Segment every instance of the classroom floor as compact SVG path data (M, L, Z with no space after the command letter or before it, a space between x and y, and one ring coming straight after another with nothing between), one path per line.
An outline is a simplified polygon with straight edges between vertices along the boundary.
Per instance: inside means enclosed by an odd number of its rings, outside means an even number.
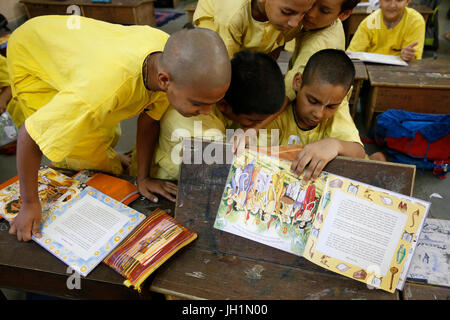
M450 198L450 175L445 179L440 180L432 175L431 172L424 172L417 170L415 178L413 196L425 200L430 201L432 204L429 217L434 218L450 220L450 210L446 207L447 202ZM440 26L439 49L436 51L425 51L423 58L433 58L450 59L450 41L444 38L445 32L450 30L450 21L447 17L447 12L450 6L450 1L443 0L440 7L439 26ZM137 117L122 121L122 135L115 149L119 153L124 153L129 151L133 148L135 141L137 121ZM0 183L8 179L17 175L16 163L16 159L15 155L0 155ZM161 27L161 29L169 34L181 29L188 21L186 13ZM1 289L8 299L26 299L25 293L13 290L9 290ZM366 136L367 133L363 127L362 122L361 108L359 106L355 121L361 136ZM194 0L181 0L179 5L174 9L166 9L182 12L185 5ZM366 145L366 151L369 155L374 152L382 150L374 145ZM279 62L288 62L290 54L285 52L280 57ZM48 160L44 159L42 164L48 164Z

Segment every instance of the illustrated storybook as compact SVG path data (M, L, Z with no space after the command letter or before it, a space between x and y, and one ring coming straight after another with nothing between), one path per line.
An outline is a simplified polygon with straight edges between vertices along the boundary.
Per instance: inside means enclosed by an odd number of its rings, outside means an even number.
M127 279L124 284L129 287L131 286L140 292L143 281L163 263L182 248L193 241L197 238L197 234L185 228L163 210L157 209L152 213L136 228L130 234L120 245L105 258L104 262Z
M408 66L408 63L403 60L400 56L382 54L363 52L356 52L346 51L346 54L353 60L360 60L364 62L368 62L375 63L391 65L406 66Z
M42 238L31 237L32 239L84 277L97 266L146 216L103 193L75 179L66 176L50 168L43 168L38 171L38 190L42 208L41 232ZM0 186L0 215L11 223L19 211L21 203L18 181L16 177L9 180Z
M246 149L241 155L235 158L230 170L216 218L214 227L305 258L318 265L329 270L375 287L391 292L403 288L407 273L420 232L429 209L430 203L326 172L322 172L317 180L301 185L302 176L297 178L290 170L291 162Z

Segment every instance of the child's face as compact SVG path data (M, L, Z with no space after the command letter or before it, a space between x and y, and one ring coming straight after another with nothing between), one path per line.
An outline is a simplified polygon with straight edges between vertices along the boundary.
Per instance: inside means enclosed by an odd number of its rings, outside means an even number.
M341 10L342 4L344 0L316 0L312 7L305 15L302 22L304 29L308 30L312 30L319 29L330 26L336 19L340 17Z
M297 91L297 95L295 109L297 123L302 129L307 130L314 128L320 123L333 116L344 99L348 91L342 86L336 86L318 81L314 81L308 85L301 86L301 74L299 82L298 73L294 78L294 89Z
M209 114L214 104L221 100L224 96L228 88L228 85L226 86L213 89L207 89L201 86L196 88L190 87L179 88L172 84L166 90L167 96L170 103L179 113L186 117L196 116L202 114Z
M218 108L226 117L234 122L238 123L245 129L254 127L268 118L271 115L255 114L240 114L238 115L232 112L232 107L223 99L216 104Z
M286 32L296 27L303 18L306 12L313 6L314 0L259 0L264 9L268 19L270 22L277 30Z
M410 2L410 0L379 0L380 7L382 11L384 19L389 22L393 22L397 21L401 18L405 8Z

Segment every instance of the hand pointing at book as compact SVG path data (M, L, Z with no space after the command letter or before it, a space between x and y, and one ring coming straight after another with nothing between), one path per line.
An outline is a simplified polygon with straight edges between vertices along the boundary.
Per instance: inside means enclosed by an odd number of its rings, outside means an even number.
M143 179L138 179L138 189L140 193L148 199L154 202L158 202L158 198L153 194L155 193L159 194L171 201L176 202L177 187L175 184L164 180L152 179L147 177Z

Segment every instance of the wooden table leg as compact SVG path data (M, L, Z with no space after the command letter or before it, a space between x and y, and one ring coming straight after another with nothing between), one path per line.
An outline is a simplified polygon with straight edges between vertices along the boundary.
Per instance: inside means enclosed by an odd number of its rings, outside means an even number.
M352 103L351 110L351 115L354 120L356 114L358 101L360 92L362 86L363 80L356 80L355 83L354 90L355 90Z
M370 89L369 98L369 102L367 107L365 111L365 120L364 122L366 130L369 132L370 128L371 128L372 120L375 108L377 97L378 91L378 87L371 87Z

